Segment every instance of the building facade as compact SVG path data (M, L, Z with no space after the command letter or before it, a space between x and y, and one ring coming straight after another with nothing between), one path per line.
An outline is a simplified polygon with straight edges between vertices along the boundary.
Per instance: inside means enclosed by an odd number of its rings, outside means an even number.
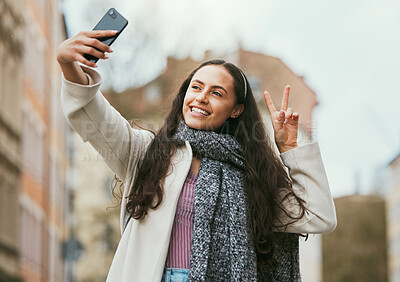
M388 190L386 198L387 227L388 259L388 275L389 281L393 282L400 281L400 154L390 162L389 167L389 173Z
M111 186L118 183L113 182L114 174L107 166L100 154L96 152L92 146L87 142L83 143L81 138L77 134L73 134L70 140L74 147L71 162L71 170L69 176L69 184L73 193L73 211L74 217L73 228L74 236L82 245L83 251L74 266L73 270L75 281L105 281L110 266L118 243L120 238L119 219L119 210L118 200L113 197ZM115 189L115 193L119 193L119 184Z
M334 232L322 235L323 247L323 281L329 282L344 281L352 281L356 282L371 281L387 281L387 266L386 231L385 201L382 197L375 195L352 195L335 199L338 225Z
M60 86L61 76L56 60L56 51L59 43L66 38L66 30L60 0L26 0L22 2L23 26L24 33L23 42L23 60L19 68L23 70L22 93L22 100L19 106L22 110L21 160L22 164L20 179L19 206L20 214L20 254L19 271L23 281L65 281L65 264L62 257L62 243L67 240L68 232L68 201L69 195L65 184L68 161L66 136L68 127L62 115L60 99Z
M19 239L20 219L19 199L20 183L20 177L22 168L21 157L22 135L22 110L20 106L23 94L23 68L22 70L24 44L23 40L24 30L24 24L23 15L21 11L23 7L23 1L18 0L14 1L0 1L0 36L2 39L0 42L0 281L10 281L19 279L19 263L20 243Z

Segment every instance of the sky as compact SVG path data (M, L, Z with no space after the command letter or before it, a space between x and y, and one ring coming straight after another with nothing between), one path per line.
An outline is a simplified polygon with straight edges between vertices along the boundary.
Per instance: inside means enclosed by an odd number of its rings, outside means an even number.
M400 1L396 0L352 0L321 1L317 0L249 0L245 1L219 0L149 0L145 1L133 0L128 1L104 0L63 0L63 6L69 31L72 36L81 30L90 30L110 7L114 7L129 20L129 25L113 46L114 52L106 62L99 62L99 69L109 86L119 91L125 87L142 85L156 77L164 69L167 55L183 58L187 56L200 60L205 50L212 50L216 55L234 51L239 45L248 50L278 57L299 76L304 76L305 83L317 93L319 104L314 113L316 139L319 143L333 196L338 197L354 193L358 182L362 194L378 190L383 195L387 186L387 165L400 151L400 115L398 111L400 104L400 91L397 85L400 81Z

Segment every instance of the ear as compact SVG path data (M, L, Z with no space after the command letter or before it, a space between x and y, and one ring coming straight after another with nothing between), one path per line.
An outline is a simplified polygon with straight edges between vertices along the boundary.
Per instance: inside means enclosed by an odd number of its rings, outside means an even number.
M238 104L236 105L235 105L230 117L233 118L237 118L241 113L242 115L242 113L244 109L244 105L242 104Z

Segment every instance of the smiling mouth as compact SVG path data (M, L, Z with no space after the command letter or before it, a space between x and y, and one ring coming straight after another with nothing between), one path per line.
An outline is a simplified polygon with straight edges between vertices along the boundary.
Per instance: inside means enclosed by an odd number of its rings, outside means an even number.
M190 106L191 112L193 112L198 113L203 115L206 116L210 115L210 113L201 109L192 106L191 108Z

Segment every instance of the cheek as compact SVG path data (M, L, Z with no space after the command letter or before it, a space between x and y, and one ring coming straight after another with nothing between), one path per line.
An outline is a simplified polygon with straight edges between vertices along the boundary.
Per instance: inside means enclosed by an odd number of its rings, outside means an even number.
M231 115L234 109L234 106L230 103L227 105L221 105L219 111L224 118L228 119Z
M187 95L186 95L183 102L183 109L187 108L188 103L190 102Z
M182 112L185 113L187 112L189 108L188 105L192 101L191 97L189 93L186 93L184 99L182 108Z
M187 103L191 102L192 98L191 96L192 96L190 92L188 90L185 94L184 99L184 107Z

